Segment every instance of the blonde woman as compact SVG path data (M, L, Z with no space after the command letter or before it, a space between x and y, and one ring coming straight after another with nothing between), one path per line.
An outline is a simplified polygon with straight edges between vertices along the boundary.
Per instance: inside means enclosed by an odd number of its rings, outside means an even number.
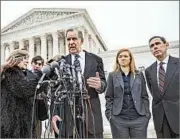
M147 129L150 117L149 103L145 80L143 74L136 70L135 62L132 54L129 50L124 48L124 49L119 50L116 56L116 60L115 64L114 71L110 73L109 74L107 82L107 87L105 96L106 100L106 109L105 113L107 118L110 123L113 138L146 138L147 136Z

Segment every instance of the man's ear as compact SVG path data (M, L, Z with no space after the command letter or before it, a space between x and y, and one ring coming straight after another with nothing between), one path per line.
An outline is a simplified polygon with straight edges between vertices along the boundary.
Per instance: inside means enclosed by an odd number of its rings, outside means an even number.
M168 50L169 46L169 43L167 41L166 44L165 44Z

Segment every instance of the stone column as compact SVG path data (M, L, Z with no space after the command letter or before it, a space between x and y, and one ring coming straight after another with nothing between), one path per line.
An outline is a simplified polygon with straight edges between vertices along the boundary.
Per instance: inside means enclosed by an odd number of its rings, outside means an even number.
M59 41L60 47L60 53L61 55L65 55L66 51L66 47L65 49L66 46L65 45L65 39L64 41L65 38L64 37L60 37Z
M97 49L96 44L94 40L92 40L93 42L93 49L95 54L97 54L98 50L98 47Z
M41 55L45 62L47 61L47 41L46 34L42 36L41 37Z
M59 54L58 40L58 32L54 32L52 33L53 43L53 56L54 56L58 54Z
M29 38L29 60L31 61L34 56L34 37L30 37L32 38Z
M9 44L10 54L14 49L14 47L15 43L13 42L9 42Z
M1 44L1 66L5 61L5 44Z
M84 31L84 39L83 48L81 48L89 52L89 35L87 30L85 28Z
M88 38L89 46L89 52L93 52L92 39L90 34Z
M48 60L52 58L53 56L53 43L52 36L49 35L47 38L48 50L47 48L48 58L47 56Z
M24 47L24 40L19 40L19 49L25 48Z
M36 44L36 55L41 55L41 45L40 38L36 38L35 42Z
M69 52L67 41L66 36L66 30L64 30L64 46L65 54L66 56Z

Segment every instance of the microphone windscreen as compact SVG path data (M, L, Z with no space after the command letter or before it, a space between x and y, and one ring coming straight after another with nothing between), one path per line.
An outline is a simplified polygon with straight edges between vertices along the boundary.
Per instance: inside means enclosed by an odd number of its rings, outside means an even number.
M51 69L50 65L46 64L48 65L43 66L42 71L42 73L44 73L49 76L51 73Z
M55 61L54 61L50 64L52 69L56 69L55 68L59 69L59 64Z

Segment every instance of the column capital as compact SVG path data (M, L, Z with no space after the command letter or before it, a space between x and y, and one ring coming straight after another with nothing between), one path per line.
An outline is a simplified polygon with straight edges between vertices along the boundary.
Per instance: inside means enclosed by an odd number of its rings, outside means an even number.
M54 36L48 35L47 38L48 43L50 43L54 40L53 39L52 37Z

